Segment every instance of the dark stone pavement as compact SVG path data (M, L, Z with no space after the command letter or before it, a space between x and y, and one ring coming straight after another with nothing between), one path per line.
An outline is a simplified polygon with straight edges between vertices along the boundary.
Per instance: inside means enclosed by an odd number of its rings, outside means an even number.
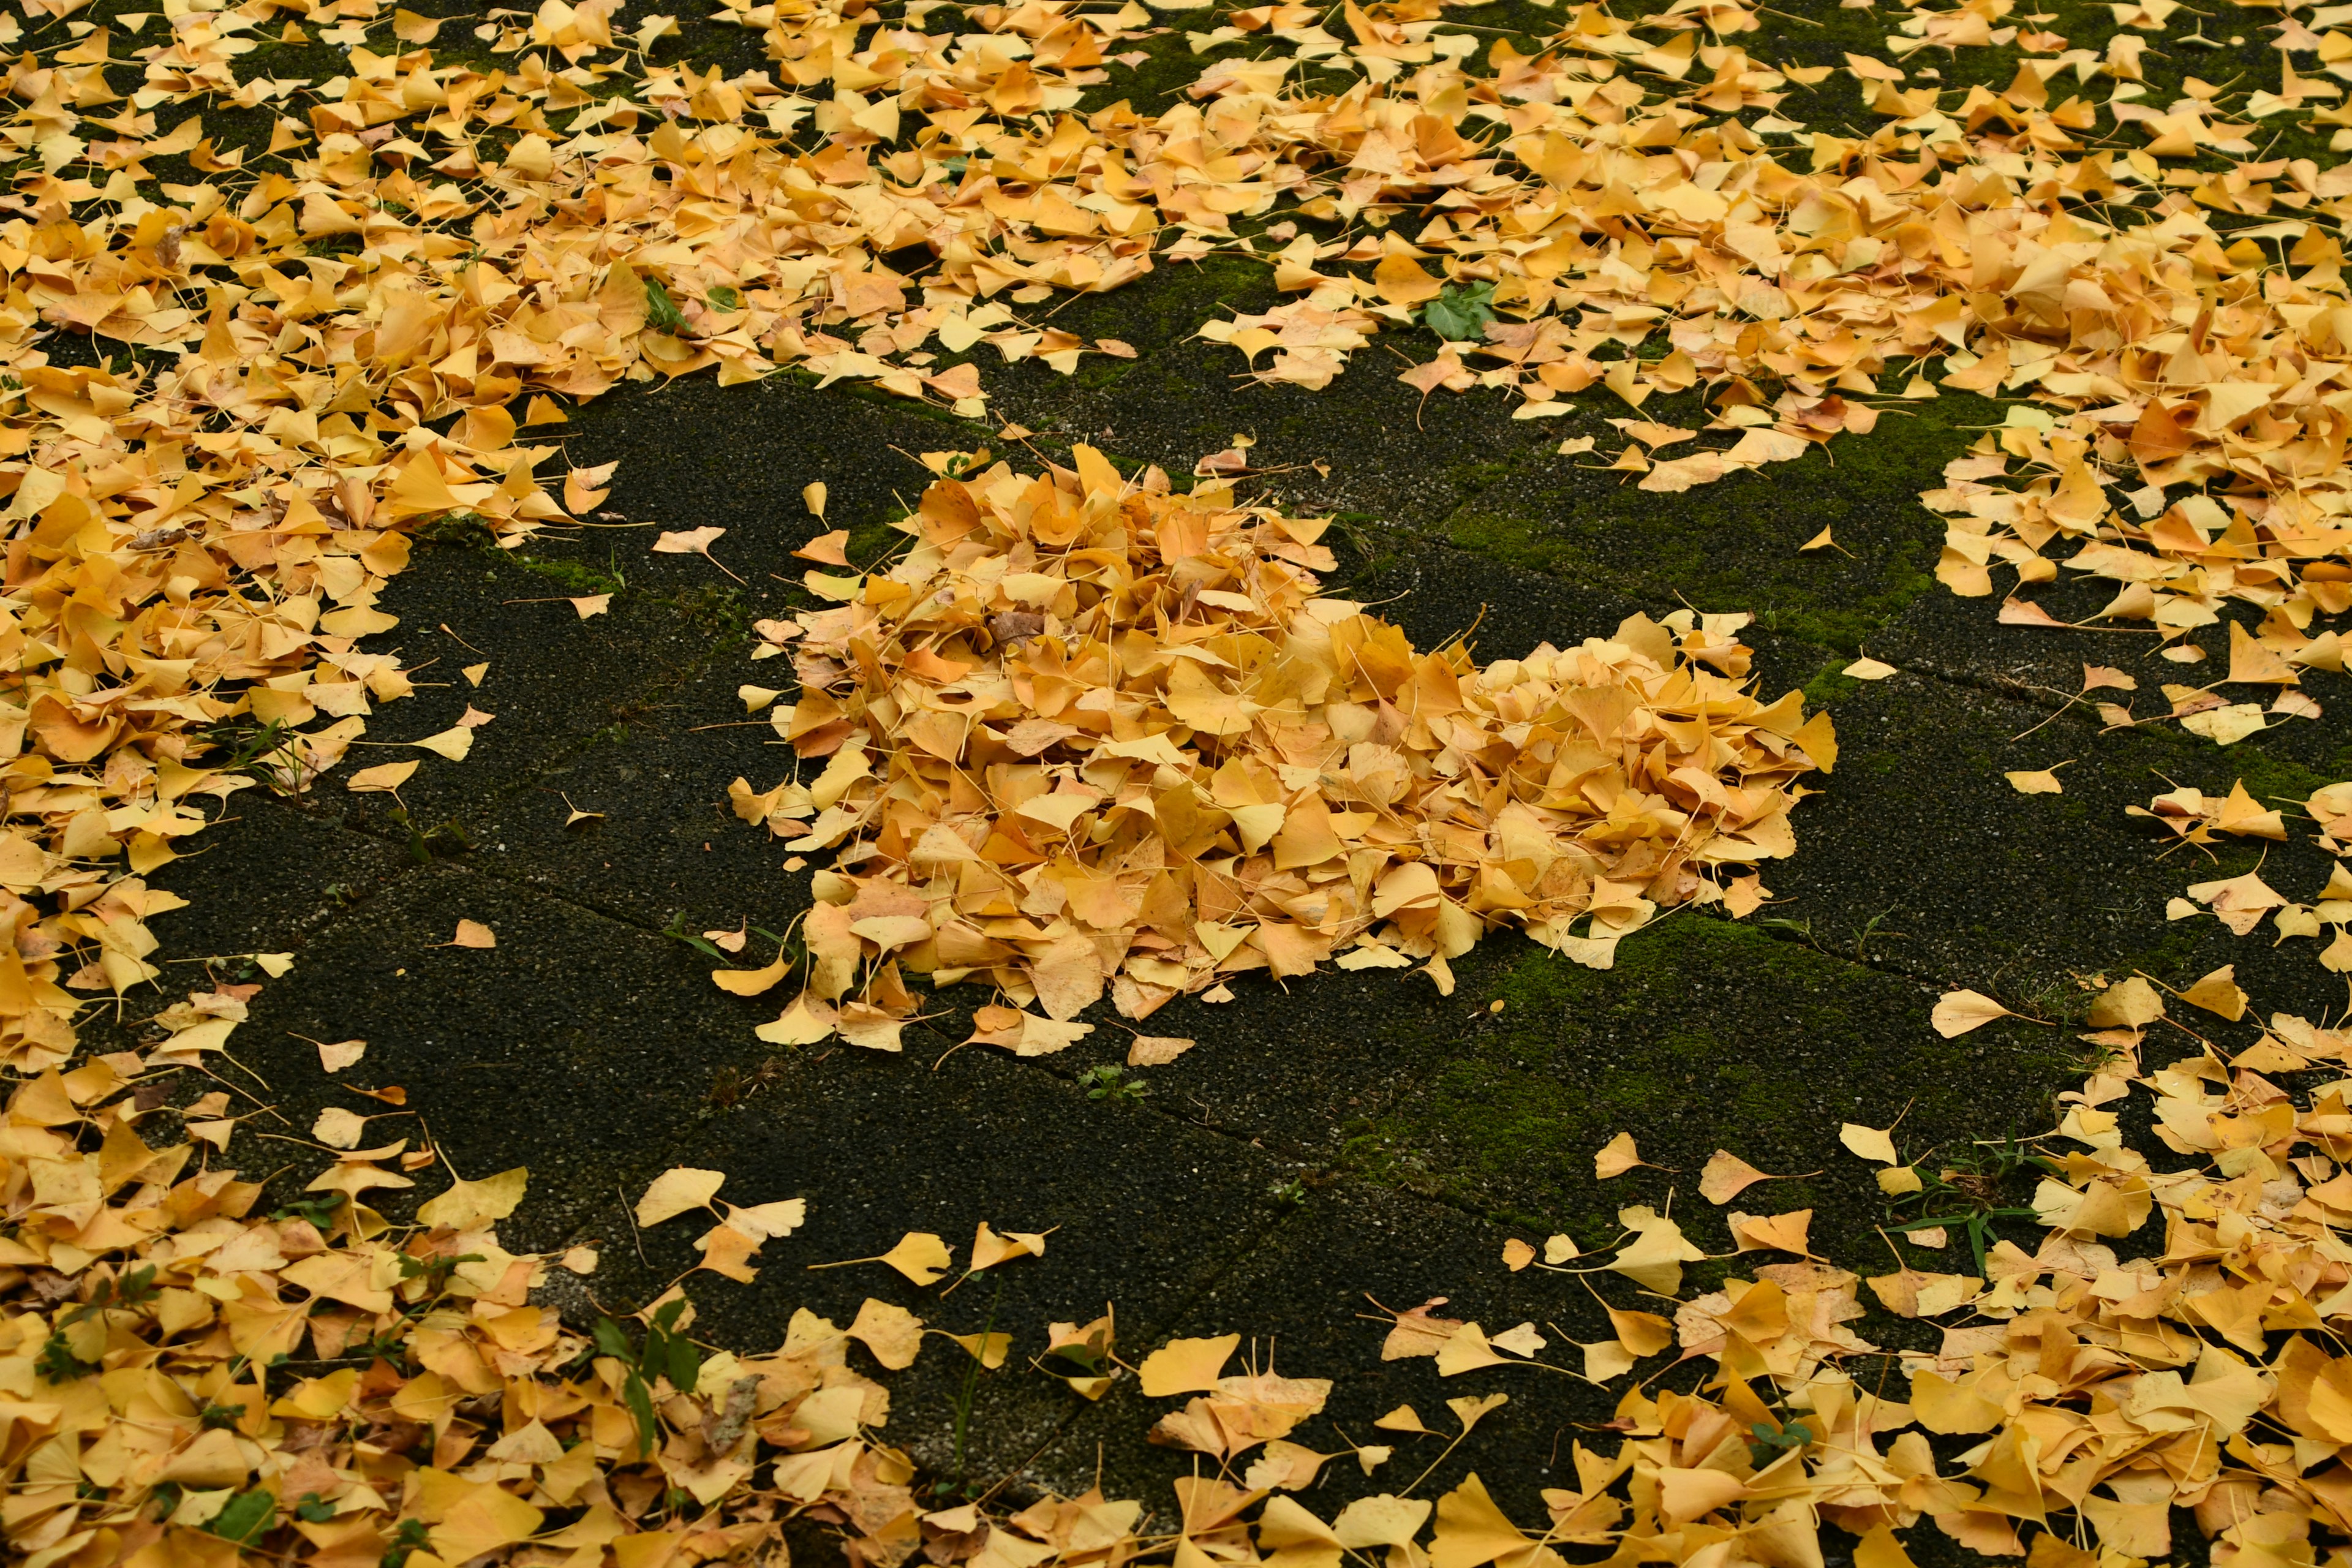
M1753 608L1763 685L1805 687L1836 716L1842 761L1795 816L1800 853L1767 871L1779 902L1744 924L1685 913L1625 943L1616 970L1591 973L1505 936L1462 961L1453 998L1402 971L1245 982L1233 1005L1173 1004L1147 1027L1200 1040L1132 1105L1089 1100L1078 1073L1123 1058L1128 1033L1110 1018L1066 1054L1024 1062L961 1041L978 993L946 992L897 1058L838 1045L772 1052L751 1035L783 999L725 996L678 931L782 925L806 903L808 872L726 806L730 779L772 784L790 758L735 697L739 684L784 685L785 662L751 663L745 627L799 601L792 549L821 529L799 498L818 479L862 560L927 477L911 454L992 442L992 433L851 389L688 381L578 408L565 434L575 462L624 461L606 509L638 525L726 527L709 560L649 553L654 526L594 528L500 552L456 539L425 547L384 600L421 692L370 721L373 742L432 734L472 705L495 715L462 764L428 757L401 797L348 795L340 776L399 752L366 751L300 802L240 793L228 821L154 879L194 901L158 925L173 957L296 953L231 1043L260 1100L231 1152L255 1172L317 1158L258 1135L305 1133L321 1106L387 1111L352 1088L404 1087L410 1111L371 1131L430 1138L469 1177L522 1163L532 1173L511 1246L597 1245L604 1262L567 1307L632 1310L694 1263L692 1216L635 1236L625 1205L672 1164L724 1170L728 1201L809 1200L806 1226L763 1249L755 1283L691 1277L698 1332L719 1345L767 1350L802 1304L846 1322L867 1293L908 1305L940 1329L1011 1331L1014 1361L980 1382L965 1454L950 1438L961 1354L939 1342L895 1386L889 1436L941 1474L1071 1491L1092 1482L1160 1504L1191 1458L1141 1442L1155 1414L1127 1382L1095 1406L1026 1365L1048 1323L1115 1311L1130 1362L1171 1334L1240 1331L1286 1373L1336 1379L1330 1411L1298 1436L1328 1451L1408 1400L1440 1429L1446 1397L1504 1389L1514 1397L1434 1477L1441 1487L1472 1468L1528 1518L1579 1426L1607 1420L1617 1395L1543 1372L1483 1372L1441 1383L1429 1361L1381 1363L1379 1310L1443 1295L1493 1331L1533 1320L1568 1365L1606 1326L1585 1280L1502 1268L1506 1236L1609 1244L1621 1205L1669 1203L1702 1247L1728 1250L1723 1218L1696 1195L1696 1171L1718 1146L1797 1179L1753 1194L1774 1208L1815 1207L1814 1249L1864 1273L1888 1267L1887 1213L1867 1170L1836 1148L1839 1122L1901 1123L1906 1154L2044 1129L2085 1052L2070 1026L2005 1023L1948 1043L1927 1025L1937 994L1969 984L2045 1019L2080 1016L2084 975L2140 968L2176 986L2231 961L2262 1005L2319 1016L2342 997L2308 943L2232 939L2210 919L2168 925L2163 906L2189 882L2252 867L2253 849L2174 852L2123 808L2173 783L2299 797L2340 765L2342 679L2311 679L2327 716L2224 751L2170 727L2106 734L2070 694L2087 658L2160 680L2199 678L2147 658L2153 638L1999 627L1994 600L1956 601L1927 579L1941 528L1912 497L1971 436L1958 408L1773 473L1659 498L1556 455L1564 428L1606 432L1596 403L1567 421L1515 422L1484 395L1415 401L1374 351L1326 395L1231 389L1224 350L1130 331L1145 353L1107 383L1008 374L999 405L1052 454L1070 437L1177 470L1255 426L1264 464L1328 462L1266 481L1286 506L1340 510L1339 587L1429 639L1475 622L1482 658L1609 631L1630 610ZM922 1292L878 1266L807 1272L933 1229L962 1253L980 1221L1053 1234L1046 1257ZM1194 309L1204 279L1172 269L1089 310L1107 321ZM1312 1506L1408 1482L1441 1447L1422 1438L1372 1479L1334 1463ZM2263 870L2290 897L2316 893L2325 858L2286 846ZM1623 1130L1654 1165L1599 1183L1591 1155ZM2071 760L2064 795L2019 795L2000 774ZM364 1061L331 1080L306 1039L367 1038ZM1856 1328L1889 1347L1927 1342L1920 1327L1874 1313ZM1836 673L1864 650L1904 671L1874 684ZM447 946L459 918L490 925L495 950ZM1827 520L1853 554L1795 552ZM611 591L610 613L582 622L563 597ZM1686 1297L1754 1260L1695 1265ZM1592 1282L1617 1305L1658 1307L1607 1274ZM2077 615L2095 590L2064 586L2039 596ZM1949 1560L1949 1544L1922 1531L1914 1554ZM478 690L456 671L488 658Z

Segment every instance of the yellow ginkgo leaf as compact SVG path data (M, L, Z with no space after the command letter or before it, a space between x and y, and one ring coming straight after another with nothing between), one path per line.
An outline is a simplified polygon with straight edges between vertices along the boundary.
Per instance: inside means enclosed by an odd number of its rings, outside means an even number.
M1238 1347L1242 1336L1234 1333L1216 1337L1172 1340L1145 1358L1138 1371L1143 1395L1153 1398L1214 1389L1225 1363Z
M722 1172L677 1166L657 1176L636 1203L634 1213L637 1226L648 1228L685 1212L708 1206L726 1178Z
M472 1229L509 1217L526 1194L529 1169L519 1167L477 1181L456 1180L448 1190L419 1205L415 1218L425 1226L459 1230Z
M415 746L433 752L453 762L462 761L469 754L474 740L474 727L461 724L412 742Z

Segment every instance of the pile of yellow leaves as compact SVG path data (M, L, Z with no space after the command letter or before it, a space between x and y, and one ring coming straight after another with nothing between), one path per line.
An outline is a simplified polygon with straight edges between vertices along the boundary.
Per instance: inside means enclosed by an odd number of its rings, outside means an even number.
M2340 1332L2352 1306L2352 1259L2341 1237L2352 1204L2339 1163L2351 1126L2339 1084L2312 1090L2304 1104L2264 1075L2345 1068L2347 1037L2297 1017L2274 1014L2254 1044L2226 1058L2146 979L2109 986L2092 1005L2088 1039L2111 1054L2080 1092L2070 1093L2032 1204L2047 1234L2032 1253L2004 1240L1991 1247L1982 1277L1910 1270L1868 1282L1892 1310L1914 1316L1966 1309L1979 1321L1948 1329L1937 1354L1912 1357L1908 1417L1930 1432L1982 1439L1963 1455L1964 1477L1920 1491L1920 1507L1954 1538L1983 1552L2017 1552L2023 1525L2067 1530L2074 1545L2039 1537L2032 1550L2087 1563L2076 1549L2095 1544L2102 1560L2161 1557L2174 1549L2168 1510L2187 1507L2235 1562L2310 1562L2325 1542L2352 1537L2352 1475L2336 1456L2352 1434L2352 1359L2341 1355ZM2122 1100L2145 1089L2158 1141L2189 1164L2165 1171L2124 1142ZM2248 999L2223 971L2179 995L2179 1002L2231 1021L2245 1016ZM2156 1031L2171 1031L2195 1049L2158 1070L2142 1070L2139 1053ZM1891 1163L1879 1181L1891 1193L1917 1185L1919 1172ZM2133 1239L2160 1215L2160 1247Z
M1724 887L1722 872L1793 852L1794 780L1835 760L1831 723L1792 692L1766 706L1745 689L1749 651L1731 637L1747 616L1631 616L1611 636L1477 668L1461 643L1419 654L1396 627L1318 589L1324 523L1239 505L1222 483L1177 495L1156 469L1132 483L1083 445L1070 468L1026 477L1004 463L933 483L903 527L915 542L888 569L847 575L810 569L806 586L839 605L761 628L794 649L799 698L769 710L799 757L826 760L813 782L732 787L735 809L804 850L839 849L805 921L806 988L761 1037L803 1045L833 1035L892 1051L914 1003L903 975L988 982L1026 1010L982 1021L982 1037L1027 1056L1063 1047L1091 1029L1071 1021L1108 989L1121 1015L1140 1019L1181 993L1224 1000L1231 975L1423 964L1450 993L1450 961L1505 922L1584 963L1608 968L1617 942L1669 906L1722 901L1744 915L1761 899L1754 873ZM768 970L719 972L721 986L744 994L784 979L782 956ZM938 454L940 469L966 468L965 454Z
M770 1538L779 1508L905 1493L907 1461L859 1435L884 1420L887 1394L846 1365L845 1330L802 1312L772 1355L704 1357L686 1337L691 1310L674 1292L651 1310L643 1341L607 1321L591 1342L529 1299L556 1263L505 1252L493 1228L523 1197L525 1172L457 1184L420 1206L415 1227L395 1232L358 1199L375 1189L405 1188L434 1156L401 1143L343 1152L287 1210L256 1213L263 1187L224 1170L189 1169L195 1143L151 1148L139 1123L171 1116L137 1056L124 1053L20 1082L8 1101L0 1152L10 1235L0 1240L0 1445L9 1485L4 1525L12 1559L31 1565L231 1563L250 1551L325 1563L457 1563L530 1542L552 1562L688 1563L736 1554ZM746 1489L761 1445L779 1460L769 1489ZM578 1248L560 1267L593 1270L594 1253ZM287 1358L324 1369L308 1377L278 1369Z

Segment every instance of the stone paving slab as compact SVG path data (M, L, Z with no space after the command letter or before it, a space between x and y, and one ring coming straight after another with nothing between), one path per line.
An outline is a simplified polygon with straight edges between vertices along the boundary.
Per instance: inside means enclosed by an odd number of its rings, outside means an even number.
M703 1273L687 1281L709 1333L720 1342L771 1349L797 1306L849 1324L868 1295L905 1306L944 1331L975 1334L990 1325L1013 1336L1013 1361L983 1379L968 1454L970 1474L993 1476L1017 1466L1068 1416L1074 1398L1062 1384L1024 1370L1044 1348L1049 1321L1086 1322L1112 1308L1130 1355L1150 1346L1210 1280L1256 1247L1280 1211L1268 1194L1286 1167L1272 1155L1144 1108L1092 1101L1074 1083L978 1048L959 1053L933 1071L933 1050L892 1058L839 1047L787 1059L772 1086L651 1144L667 1150L656 1162L723 1170L746 1202L804 1195L810 1210L803 1230L766 1247L758 1281L740 1287ZM1045 1258L1008 1263L950 1289L953 1277L922 1291L879 1264L809 1273L803 1265L877 1255L915 1229L940 1235L962 1265L982 1220L1001 1231L1048 1231ZM956 1475L949 1412L968 1364L961 1349L935 1338L913 1369L891 1380L896 1416L889 1436L949 1479ZM635 1268L625 1239L610 1240L595 1287L639 1299L693 1265L690 1217L644 1237L652 1269Z
M2307 939L2272 948L2272 933L2235 940L2210 917L2168 923L2164 908L2190 883L2238 874L2262 861L2266 879L2290 898L2313 899L2327 880L2327 858L2305 842L2223 841L2215 857L2190 847L2165 855L2171 835L2125 810L2178 784L2223 793L2241 776L2258 797L2304 797L2318 779L2247 745L2223 749L2169 727L2103 735L2078 710L2062 715L1959 684L1905 674L1848 690L1832 707L1842 740L1839 770L1795 815L1801 849L1768 879L1787 900L1769 913L1805 925L1822 943L1849 950L1865 938L1872 958L1950 985L1967 985L2044 1006L2063 1006L2075 973L2142 966L2176 986L2231 961L2267 1005L2321 1010L2339 993ZM2063 795L2022 795L2006 781L2007 771L2044 769L2060 766Z
M603 591L605 584L532 572L507 552L443 543L420 547L388 600L403 624L365 645L398 648L416 675L416 695L382 709L346 763L318 790L318 804L353 826L406 837L390 814L404 809L417 828L473 822L488 804L543 767L549 759L630 715L632 699L708 656L712 626L674 603L641 595L618 594L607 614L584 622L567 601L571 595ZM469 707L494 716L475 730L471 750L461 763L401 743L438 734L459 722ZM422 764L394 795L350 794L342 782L361 767L414 759ZM486 660L490 667L477 688L461 672Z
M1579 1280L1534 1269L1513 1275L1499 1261L1505 1229L1372 1186L1353 1182L1316 1195L1248 1258L1208 1289L1171 1331L1189 1338L1239 1332L1243 1337L1232 1371L1253 1365L1292 1376L1329 1378L1334 1384L1326 1410L1291 1438L1321 1452L1363 1444L1392 1447L1392 1456L1369 1476L1348 1457L1332 1459L1299 1500L1328 1520L1355 1497L1404 1489L1427 1469L1432 1484L1415 1494L1433 1498L1475 1468L1506 1509L1519 1517L1542 1518L1539 1489L1572 1476L1571 1447L1580 1431L1611 1418L1617 1397L1559 1373L1496 1369L1440 1378L1433 1358L1380 1360L1390 1322L1381 1308L1406 1310L1444 1296L1443 1315L1475 1321L1492 1333L1531 1321L1549 1342L1544 1360L1580 1368L1581 1357L1567 1336L1599 1341L1611 1333L1602 1310ZM1074 1421L1059 1444L1034 1467L1032 1483L1063 1488L1083 1480L1097 1462L1164 1509L1168 1481L1192 1471L1193 1456L1146 1441L1151 1422L1183 1401L1144 1399L1130 1383ZM1440 1462L1448 1439L1460 1429L1447 1400L1500 1393L1510 1401L1481 1419L1471 1439ZM1372 1422L1408 1403L1436 1437L1376 1429ZM1601 1291L1615 1305L1650 1310L1663 1306L1612 1275Z

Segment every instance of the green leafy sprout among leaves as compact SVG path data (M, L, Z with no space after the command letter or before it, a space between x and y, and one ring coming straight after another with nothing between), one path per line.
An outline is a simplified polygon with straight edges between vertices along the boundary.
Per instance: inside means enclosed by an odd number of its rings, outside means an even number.
M1077 1082L1087 1088L1089 1100L1130 1105L1140 1103L1149 1091L1148 1085L1139 1079L1129 1079L1121 1068L1114 1065L1103 1065L1089 1069L1078 1075Z
M1423 322L1443 339L1459 342L1483 342L1485 327L1496 318L1491 305L1496 285L1491 281L1483 281L1465 286L1448 282L1423 309Z
M594 1350L621 1363L625 1372L624 1398L638 1427L639 1458L653 1451L660 1430L652 1400L652 1381L664 1377L678 1391L693 1391L699 1378L702 1363L700 1349L678 1330L678 1322L688 1303L682 1296L661 1305L653 1314L642 1345L634 1344L624 1324L609 1317L599 1320L593 1331Z

